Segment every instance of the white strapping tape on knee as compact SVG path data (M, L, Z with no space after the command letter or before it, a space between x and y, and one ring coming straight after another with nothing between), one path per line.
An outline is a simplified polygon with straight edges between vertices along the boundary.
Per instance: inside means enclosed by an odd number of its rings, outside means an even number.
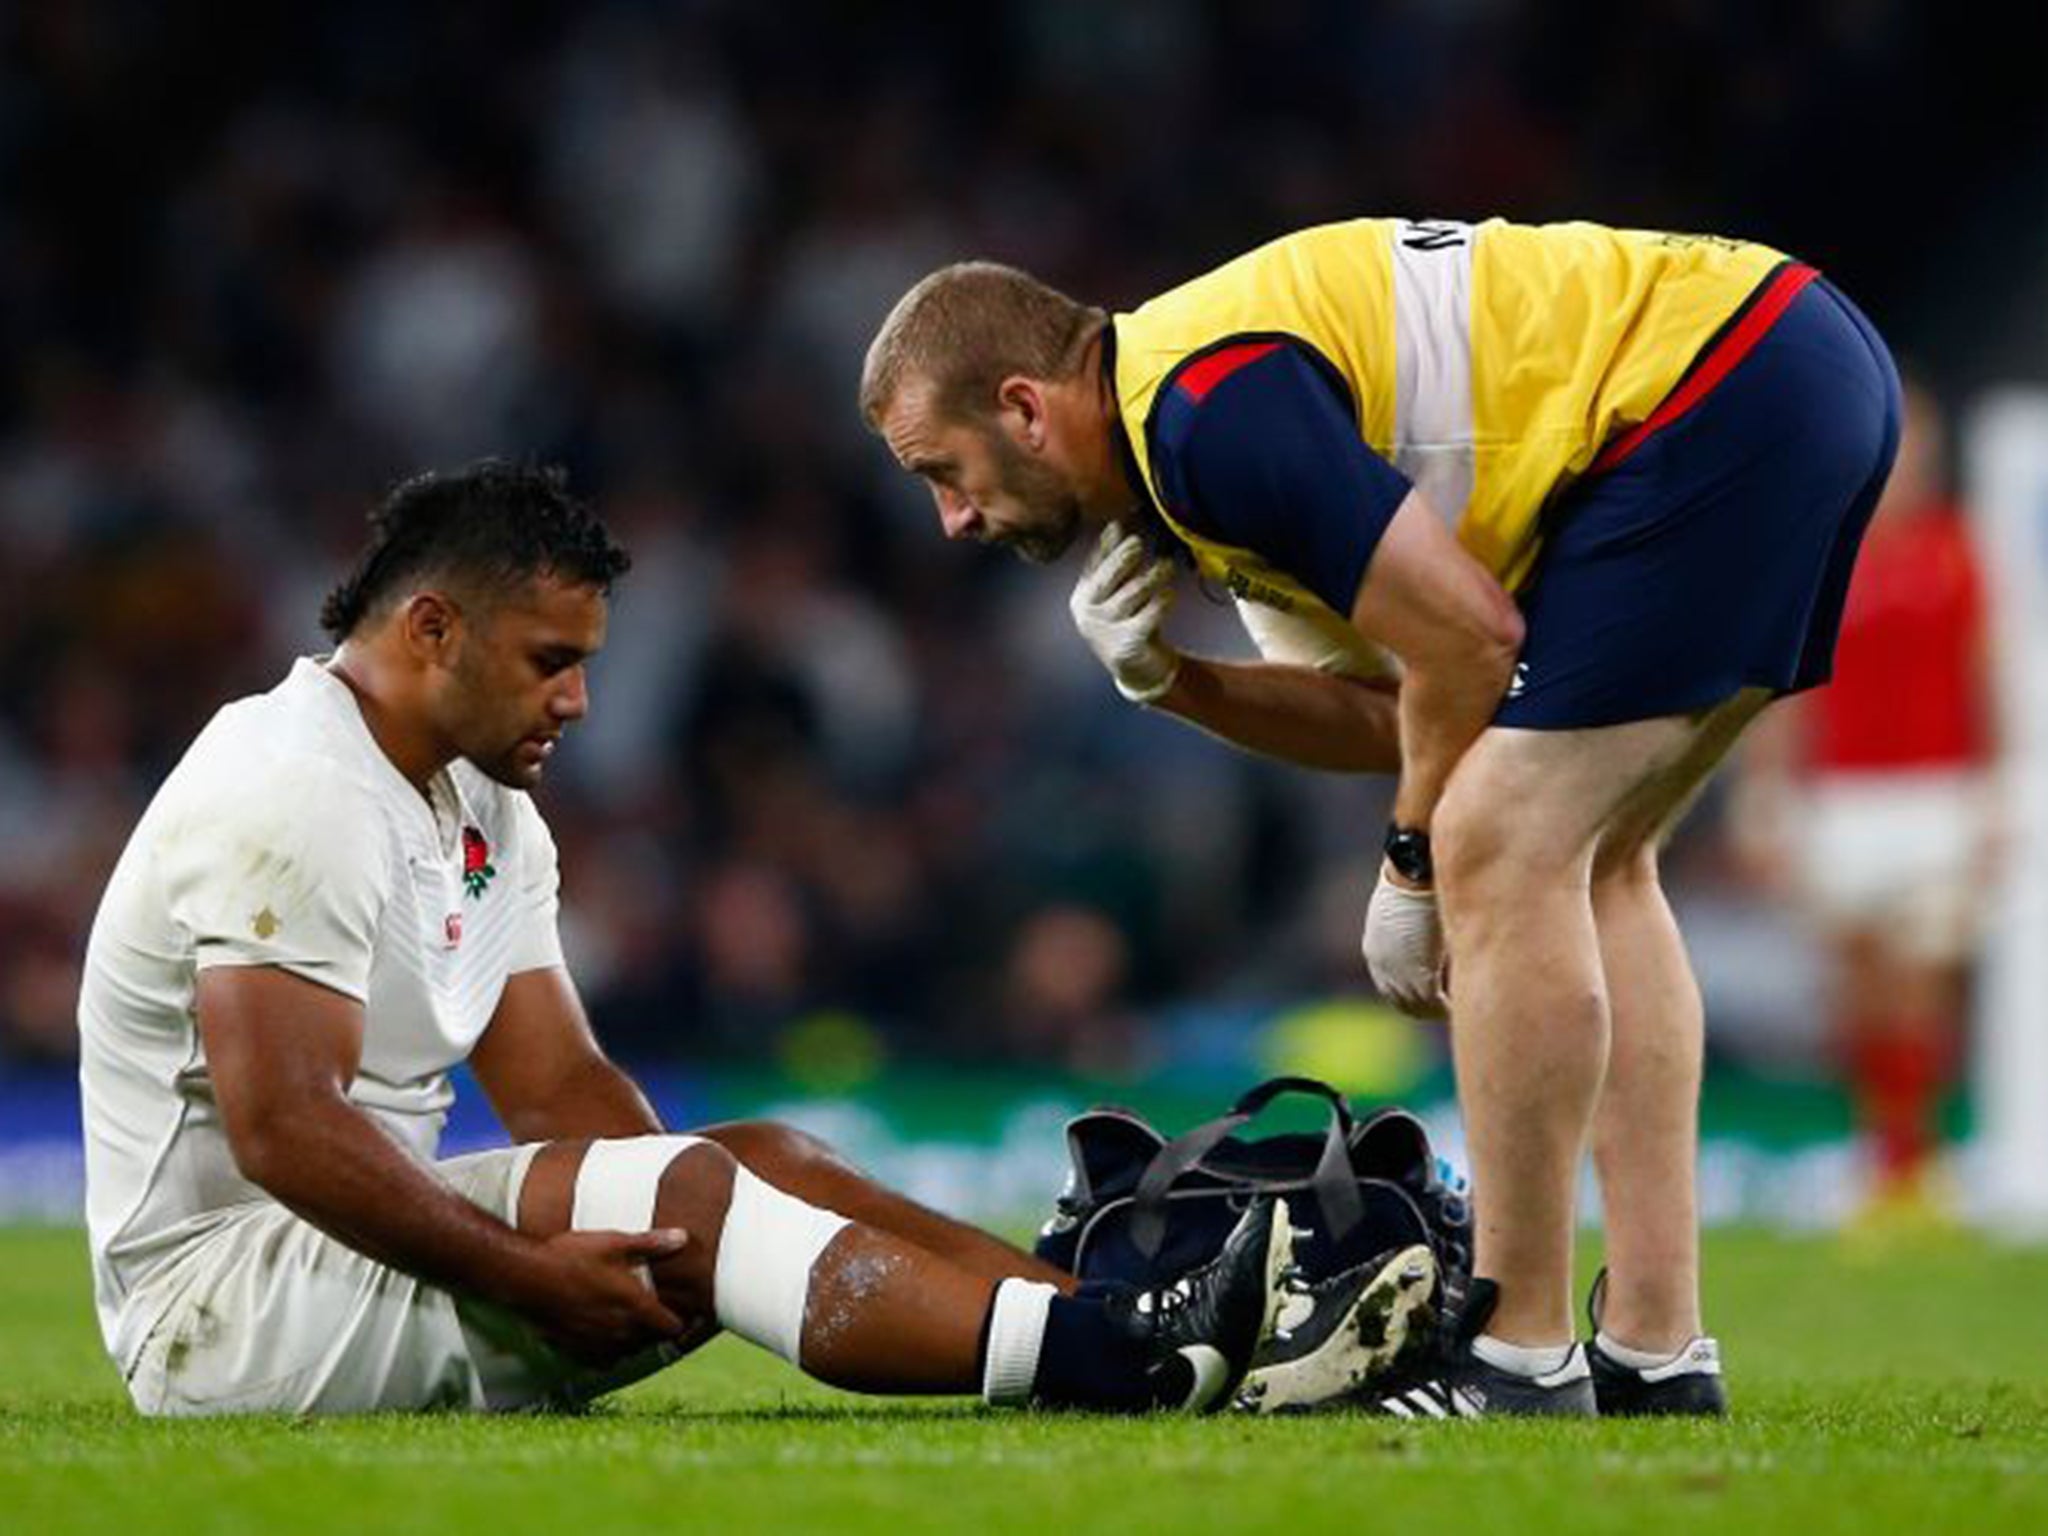
M593 1141L584 1156L576 1179L570 1224L573 1230L641 1232L652 1228L660 1181L670 1163L685 1151L704 1143L701 1137L659 1134Z
M799 1365L802 1333L812 1267L823 1250L849 1222L840 1215L810 1205L778 1190L741 1166L735 1169L730 1205L724 1223L714 1276L714 1309L721 1325Z

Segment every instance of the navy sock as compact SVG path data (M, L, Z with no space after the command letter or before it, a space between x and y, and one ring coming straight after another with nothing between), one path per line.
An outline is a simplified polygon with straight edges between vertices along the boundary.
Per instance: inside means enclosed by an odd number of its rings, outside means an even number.
M1100 1295L1051 1299L1033 1386L1035 1399L1046 1405L1114 1410L1144 1409L1153 1405L1144 1347L1111 1321Z

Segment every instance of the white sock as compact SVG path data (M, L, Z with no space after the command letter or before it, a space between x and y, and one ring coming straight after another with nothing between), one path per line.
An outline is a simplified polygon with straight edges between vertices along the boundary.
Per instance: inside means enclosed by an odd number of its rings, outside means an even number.
M1571 1356L1573 1344L1544 1347L1518 1346L1483 1333L1473 1340L1473 1354L1488 1364L1517 1375L1533 1378L1550 1374L1562 1368Z
M1596 1343L1602 1353L1615 1362L1634 1370L1641 1371L1668 1364L1676 1359L1690 1345L1681 1345L1678 1350L1666 1353L1641 1350L1622 1344L1603 1330L1596 1334Z
M992 1304L984 1370L983 1399L993 1405L1022 1405L1030 1400L1051 1301L1059 1293L1054 1285L1010 1277L999 1284Z

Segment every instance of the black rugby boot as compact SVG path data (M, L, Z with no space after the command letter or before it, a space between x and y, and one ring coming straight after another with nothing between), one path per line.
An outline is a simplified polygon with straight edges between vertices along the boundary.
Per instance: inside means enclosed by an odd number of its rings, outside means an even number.
M1598 1413L1585 1347L1574 1341L1563 1365L1551 1372L1533 1378L1493 1365L1474 1354L1473 1345L1495 1308L1499 1290L1493 1281L1474 1280L1457 1327L1446 1334L1437 1360L1403 1383L1390 1383L1374 1404L1380 1413L1407 1419L1442 1419L1496 1416L1591 1417Z
M1600 1414L1604 1417L1682 1416L1726 1417L1728 1410L1717 1340L1707 1336L1695 1337L1666 1362L1640 1369L1617 1362L1601 1349L1597 1341L1607 1282L1607 1270L1601 1269L1588 1296L1588 1315L1596 1338L1586 1348Z
M1271 1337L1283 1299L1281 1282L1292 1262L1292 1234L1284 1199L1260 1199L1246 1211L1214 1259L1168 1284L1104 1298L1109 1317L1123 1331L1143 1345L1147 1355L1146 1375L1154 1407L1205 1414L1226 1407L1243 1381L1258 1351Z
M1273 1337L1260 1352L1236 1397L1235 1408L1254 1413L1301 1412L1355 1401L1402 1366L1416 1361L1431 1348L1439 1270L1429 1245L1415 1243L1313 1283L1290 1279L1286 1284L1279 1322Z

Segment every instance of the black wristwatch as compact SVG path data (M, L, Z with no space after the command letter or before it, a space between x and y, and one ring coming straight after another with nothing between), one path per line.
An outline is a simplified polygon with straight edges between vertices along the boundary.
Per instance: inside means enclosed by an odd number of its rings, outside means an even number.
M1390 824L1383 846L1385 857L1394 870L1406 880L1419 885L1429 885L1434 878L1430 839L1427 831Z

